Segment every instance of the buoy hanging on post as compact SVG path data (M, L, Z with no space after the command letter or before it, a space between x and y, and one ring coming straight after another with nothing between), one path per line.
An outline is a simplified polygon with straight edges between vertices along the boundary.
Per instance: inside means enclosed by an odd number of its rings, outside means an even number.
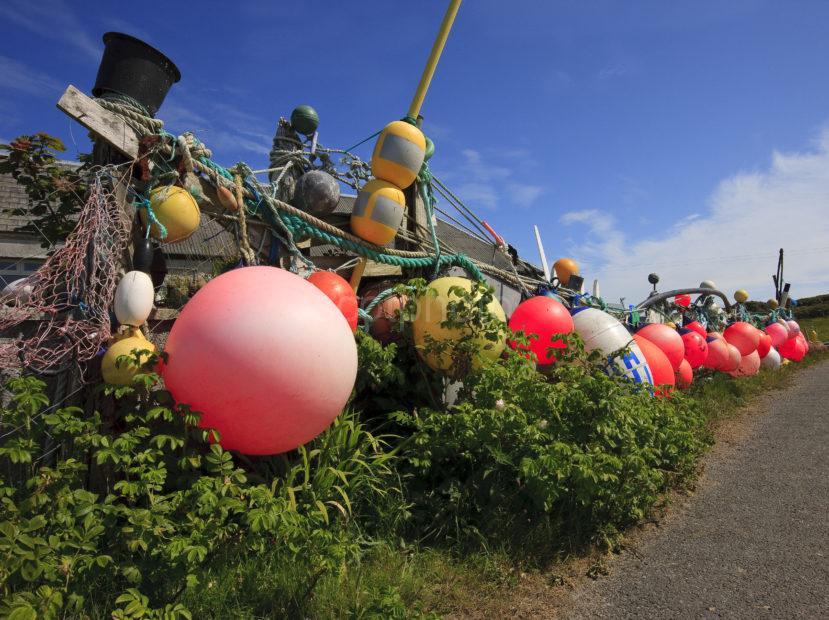
M114 297L114 311L119 323L136 327L141 326L147 319L152 309L154 298L154 288L151 278L147 273L140 271L130 271L123 276L116 289Z
M405 197L400 188L393 184L379 179L373 179L368 182L360 189L352 211L351 220L351 229L354 234L365 240L378 245L385 245L393 240L402 221L405 205Z
M371 167L373 176L396 186L400 189L405 189L415 181L425 160L433 155L434 147L418 127L413 124L418 117L427 91L459 7L461 0L451 0L445 14L405 120L389 123L381 132L372 154ZM354 217L352 217L352 227L356 235L369 241L382 245L391 241L396 234L396 230L389 236L384 223L361 226L369 223L362 219L354 229ZM351 277L351 284L356 292L367 262L366 258L361 258ZM366 237L362 236L358 229L365 229ZM402 210L396 225L398 228L402 217ZM380 242L374 239L387 239Z
M424 135L416 126L404 121L393 121L383 129L377 141L372 155L371 166L372 173L375 177L392 183L404 189L414 182L423 164L426 152L426 140Z
M186 239L198 229L200 221L200 211L194 198L183 188L176 186L164 186L152 190L150 194L150 207L155 218L151 223L147 220L152 219L148 214L148 209L140 209L140 215L143 225L150 225L150 236L165 243L174 243Z

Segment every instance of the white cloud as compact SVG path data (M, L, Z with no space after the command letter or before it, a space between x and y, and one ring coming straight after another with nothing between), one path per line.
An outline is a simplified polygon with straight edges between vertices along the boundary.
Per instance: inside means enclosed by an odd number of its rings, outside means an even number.
M62 85L55 79L13 59L0 55L0 88L7 90L17 91L32 95L41 95L49 97L53 97L55 93L62 91Z
M87 32L82 21L76 16L68 4L60 0L5 0L0 6L0 16L9 22L25 28L42 38L63 41L96 61L101 57L102 44L96 42Z
M829 132L828 128L820 136L812 151L793 153L773 153L769 167L762 171L738 173L722 181L712 194L706 211L694 213L675 223L666 223L662 230L632 239L620 231L612 215L598 210L573 211L561 217L562 224L573 227L570 236L582 233L571 249L571 255L582 263L586 279L600 278L604 295L611 300L624 296L630 301L643 299L648 292L647 273L654 271L661 275L660 290L694 286L704 279L714 280L721 289L730 295L738 288L747 288L754 299L767 299L772 292L771 274L775 271L778 249L782 247L786 253L785 278L792 283L794 297L829 292L829 177Z

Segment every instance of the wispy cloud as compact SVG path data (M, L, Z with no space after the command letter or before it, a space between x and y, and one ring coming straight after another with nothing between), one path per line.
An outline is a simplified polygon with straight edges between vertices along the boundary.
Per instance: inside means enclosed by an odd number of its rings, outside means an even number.
M51 97L62 89L61 84L55 79L50 76L36 70L29 66L0 54L0 88L32 95L39 95Z
M615 64L604 67L597 72L597 79L601 81L607 80L624 76L630 72L630 67L626 64Z
M522 182L518 177L521 167L517 161L527 156L529 151L519 148L484 154L477 149L467 148L461 151L462 164L445 175L458 195L473 208L479 208L492 211L504 204L521 208L530 207L544 192L543 186Z
M772 287L770 275L774 269L778 247L786 250L786 278L792 282L795 296L829 291L829 220L825 217L829 203L829 129L821 133L812 151L789 153L773 153L768 168L761 171L735 174L723 180L712 193L707 210L692 214L649 237L631 238L620 231L613 216L600 210L575 211L563 215L561 223L572 228L578 239L572 248L573 257L583 262L588 278L600 277L604 294L612 299L625 294L631 300L645 297L648 287L645 276L653 270L661 275L663 289L697 285L703 279L713 279L723 291L730 293L739 288L747 288L755 299L768 298Z
M60 0L5 0L0 6L0 17L18 26L25 28L43 38L61 41L73 47L82 53L97 60L101 53L101 44L97 43L88 33L83 22L75 14L70 4Z

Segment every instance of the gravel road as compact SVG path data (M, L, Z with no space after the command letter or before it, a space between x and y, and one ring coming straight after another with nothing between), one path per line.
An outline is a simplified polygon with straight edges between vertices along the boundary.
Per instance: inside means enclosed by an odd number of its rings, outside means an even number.
M829 361L799 372L792 387L760 398L740 425L740 436L720 440L706 460L705 470L692 497L676 508L661 527L645 533L633 549L624 552L609 562L610 575L578 586L559 613L567 618L829 618Z

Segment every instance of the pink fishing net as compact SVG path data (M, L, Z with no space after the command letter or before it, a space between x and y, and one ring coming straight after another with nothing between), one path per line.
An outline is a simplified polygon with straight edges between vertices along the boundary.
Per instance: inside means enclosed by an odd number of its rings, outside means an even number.
M111 335L110 310L118 280L121 259L129 240L129 228L112 192L104 187L100 177L96 177L75 228L62 247L53 253L39 270L17 285L16 294L0 308L0 329L9 339L0 346L0 368L6 369L24 367L37 371L47 371L75 362L84 362L94 357Z

